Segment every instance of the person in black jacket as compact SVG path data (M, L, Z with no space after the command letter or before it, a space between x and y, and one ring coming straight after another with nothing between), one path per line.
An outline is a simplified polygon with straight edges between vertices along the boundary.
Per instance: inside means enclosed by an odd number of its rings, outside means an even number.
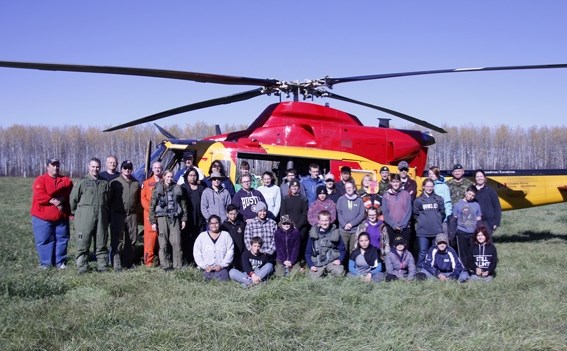
M184 264L185 265L193 263L193 245L198 235L205 230L205 223L206 221L201 211L201 197L206 187L199 182L199 174L196 168L189 168L184 175L184 181L181 187L187 206L188 224L182 232L181 239L181 245L183 254Z
M242 270L241 258L244 251L246 251L244 244L244 234L246 223L240 219L238 209L234 204L229 204L226 209L227 213L227 219L222 223L221 227L221 231L225 231L229 233L233 241L234 245L234 252L233 265L237 270Z
M469 262L468 267L474 267L470 272L470 279L473 280L492 281L493 277L494 277L498 259L496 248L491 242L488 230L489 229L481 225L477 227L470 251Z
M502 211L498 195L494 189L486 185L487 180L485 173L482 169L477 169L475 172L475 185L477 189L476 200L479 204L481 209L482 220L486 225L490 237L496 229L500 226Z

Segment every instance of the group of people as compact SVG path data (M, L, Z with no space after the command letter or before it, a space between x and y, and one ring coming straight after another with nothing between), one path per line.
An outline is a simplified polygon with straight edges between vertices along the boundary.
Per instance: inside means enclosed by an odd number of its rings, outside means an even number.
M403 161L398 164L398 173L391 174L387 165L380 168L380 180L374 181L370 174L363 177L358 190L349 167L342 167L338 181L331 172L321 176L318 164L309 164L309 175L301 178L293 168L276 184L276 178L272 172L264 172L260 178L251 174L249 162L241 161L236 185L227 177L223 163L219 159L212 162L207 176L193 164L193 155L185 155L184 166L175 174L156 162L152 165L152 176L140 184L132 177L133 163L125 160L117 170L117 157L109 156L106 163L107 170L100 173L101 163L97 158L90 159L87 175L74 185L68 177L60 175L60 160L47 160L47 173L35 179L31 214L40 267L66 268L69 220L74 218L77 241L76 267L79 273L87 272L91 242L94 246L98 272L108 270L108 231L111 237L110 264L118 271L132 266L137 235L138 209L143 208L144 230L143 264L170 270L194 264L201 270L205 279L234 280L246 287L260 283L272 275L289 276L305 272L312 278L348 275L370 281L408 280L434 278L464 281L468 278L490 280L494 276L497 259L496 249L491 243L492 232L500 225L500 207L496 192L487 186L484 171L476 170L474 184L464 177L463 166L455 165L452 179L445 183L437 167L429 168L429 177L423 181L421 194L417 196L417 183L408 176L409 164Z

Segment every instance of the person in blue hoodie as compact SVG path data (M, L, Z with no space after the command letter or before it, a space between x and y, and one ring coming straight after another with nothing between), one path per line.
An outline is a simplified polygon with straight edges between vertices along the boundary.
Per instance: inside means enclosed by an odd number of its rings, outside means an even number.
M416 278L419 280L430 279L438 279L442 281L457 280L460 282L464 282L468 280L468 273L464 268L455 250L448 246L448 236L443 233L436 235L436 245L432 246L428 251L422 271L416 274Z
M418 268L422 268L424 263L427 252L431 246L436 235L443 232L443 222L445 218L445 212L444 201L442 197L434 193L434 182L430 179L425 179L422 184L423 190L421 195L417 197L413 204L413 212L416 223L416 235L418 242L419 251L418 255L417 264Z
M448 235L448 221L452 213L452 203L449 186L445 183L445 179L441 176L439 167L435 166L430 167L428 172L428 176L434 183L434 190L435 194L439 195L444 199L445 213L446 217L443 224L444 233Z
M308 205L310 205L315 201L317 197L317 193L316 191L318 186L325 186L325 182L321 179L319 174L320 170L319 165L313 163L309 165L309 176L302 178L301 183L302 187L304 191L308 201Z

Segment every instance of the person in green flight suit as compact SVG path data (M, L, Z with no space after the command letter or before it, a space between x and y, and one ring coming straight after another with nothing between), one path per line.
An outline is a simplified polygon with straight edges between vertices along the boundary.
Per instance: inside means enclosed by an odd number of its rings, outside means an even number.
M89 248L92 240L95 239L96 245L95 251L97 262L97 270L100 272L107 271L107 266L108 252L107 248L108 234L108 204L110 193L110 187L108 182L99 177L101 162L98 158L93 158L89 161L88 168L88 174L78 182L71 192L70 199L71 212L74 217L74 223L77 242L77 253L76 262L78 273L84 273L88 270Z

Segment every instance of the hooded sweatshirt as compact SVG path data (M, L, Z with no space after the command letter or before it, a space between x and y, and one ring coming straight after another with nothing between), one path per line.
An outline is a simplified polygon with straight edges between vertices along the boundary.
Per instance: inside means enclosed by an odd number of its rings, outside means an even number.
M445 219L445 214L444 201L442 197L433 193L429 195L424 192L418 197L417 197L413 205L413 210L414 216L417 222L416 227L416 235L422 237L436 236L438 234L443 232L443 228L442 224Z
M411 195L405 190L401 189L397 192L390 188L382 197L382 208L383 210L384 222L392 228L400 227L401 229L405 229L408 225L412 214Z

